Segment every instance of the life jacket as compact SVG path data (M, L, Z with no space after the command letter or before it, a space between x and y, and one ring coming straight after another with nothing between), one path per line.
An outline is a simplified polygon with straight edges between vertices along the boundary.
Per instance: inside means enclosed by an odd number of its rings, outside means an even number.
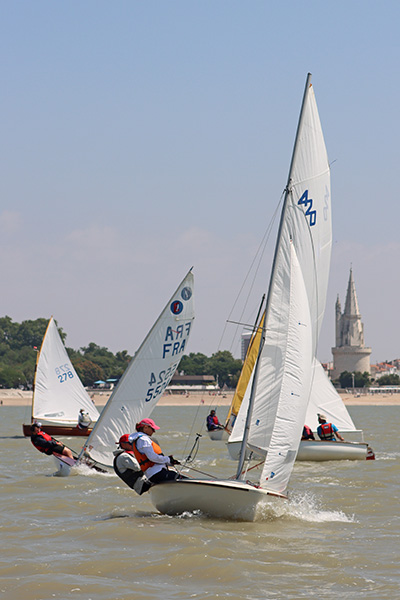
M331 423L320 424L320 428L319 436L321 440L325 440L330 441L335 439L334 431Z
M306 439L313 439L313 436L311 428L306 425L304 425L303 432L303 437Z
M137 440L133 441L133 452L136 458L139 463L142 472L144 472L155 464L154 462L149 460L147 456L139 451L136 446ZM161 455L163 454L160 446L154 442L155 441L150 440L155 453Z
M37 436L35 437L39 436L43 438L44 440L48 441L52 441L53 439L50 435L43 431L41 431L34 435ZM35 448L39 450L40 452L44 453L48 453L49 449L35 444L31 436L31 441Z
M137 471L134 467L136 466L133 462L132 464L132 468L128 468L123 472L120 471L118 467L118 457L124 452L136 458L133 451L126 451L121 450L116 452L113 463L113 467L116 474L132 489L137 493L141 495L148 490L151 486L150 482L144 477L141 469L139 463L137 466Z

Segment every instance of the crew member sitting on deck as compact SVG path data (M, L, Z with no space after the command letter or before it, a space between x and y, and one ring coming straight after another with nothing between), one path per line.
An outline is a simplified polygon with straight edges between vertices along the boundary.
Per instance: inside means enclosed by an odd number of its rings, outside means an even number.
M31 442L39 451L48 455L51 455L55 453L66 456L70 458L74 458L72 451L68 448L53 438L48 434L41 430L41 426L37 423L33 423L31 426Z
M78 416L78 428L83 430L88 429L89 425L91 424L91 420L88 412L85 412L84 409L80 409Z
M180 464L179 461L175 460L172 455L168 456L164 456L160 447L157 443L151 440L154 431L160 429L151 418L145 418L136 425L136 432L129 435L128 440L132 447L133 453L137 460L144 475L151 483L156 484L166 481L174 480L182 477L174 470L169 470L167 466Z
M339 433L337 427L332 423L327 423L326 416L322 414L318 414L318 421L320 424L317 429L317 433L321 440L326 441L336 441L336 437L337 438L342 441L345 441L343 437Z
M216 412L215 410L211 410L209 415L207 416L206 423L207 429L208 431L212 431L218 429L223 429L223 427L219 422L217 415L216 417Z
M304 440L315 440L315 438L311 428L306 425L304 425L301 439Z

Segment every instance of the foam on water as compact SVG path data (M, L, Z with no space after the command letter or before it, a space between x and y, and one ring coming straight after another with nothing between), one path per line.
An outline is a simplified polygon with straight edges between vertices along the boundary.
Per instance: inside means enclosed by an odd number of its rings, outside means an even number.
M349 517L344 512L327 510L321 507L319 501L315 495L307 492L300 494L293 494L288 502L275 503L260 505L257 516L258 520L268 520L282 518L296 519L301 521L318 523L331 522L338 522L355 523L354 516Z

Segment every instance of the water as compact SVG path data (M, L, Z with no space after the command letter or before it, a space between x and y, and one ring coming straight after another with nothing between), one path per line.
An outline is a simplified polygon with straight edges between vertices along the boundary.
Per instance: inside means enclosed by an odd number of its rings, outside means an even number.
M139 497L115 476L83 471L68 478L53 477L53 459L38 453L27 439L20 435L25 408L1 406L0 444L1 452L1 513L0 524L2 555L0 570L0 599L60 600L195 599L263 600L312 598L329 599L400 599L399 550L400 546L399 481L398 407L353 406L349 410L358 427L363 428L377 455L377 461L315 463L296 463L290 483L290 503L275 515L257 523L217 521L190 514L179 517L160 516L154 509L147 495ZM157 437L165 453L181 458L189 452L193 439L188 444L186 434L192 427L197 408L158 407L153 416L162 427ZM224 444L210 441L205 434L201 439L196 465L200 470L224 476L233 475L235 465L228 457ZM75 437L69 444L78 450L81 442ZM223 409L219 409L219 418L223 418Z

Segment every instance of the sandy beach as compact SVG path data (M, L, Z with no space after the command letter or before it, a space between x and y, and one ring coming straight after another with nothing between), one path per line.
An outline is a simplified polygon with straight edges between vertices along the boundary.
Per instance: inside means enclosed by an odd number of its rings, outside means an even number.
M230 406L234 391L228 391L217 394L213 392L191 392L188 394L173 394L167 393L163 395L159 402L159 406L195 406L202 404L205 406ZM374 393L362 394L340 393L343 400L346 405L378 405L387 406L400 405L400 393L386 393ZM30 406L32 399L32 392L12 389L0 389L0 405L9 406ZM98 392L90 394L96 406L100 408L106 404L110 394L109 392Z

